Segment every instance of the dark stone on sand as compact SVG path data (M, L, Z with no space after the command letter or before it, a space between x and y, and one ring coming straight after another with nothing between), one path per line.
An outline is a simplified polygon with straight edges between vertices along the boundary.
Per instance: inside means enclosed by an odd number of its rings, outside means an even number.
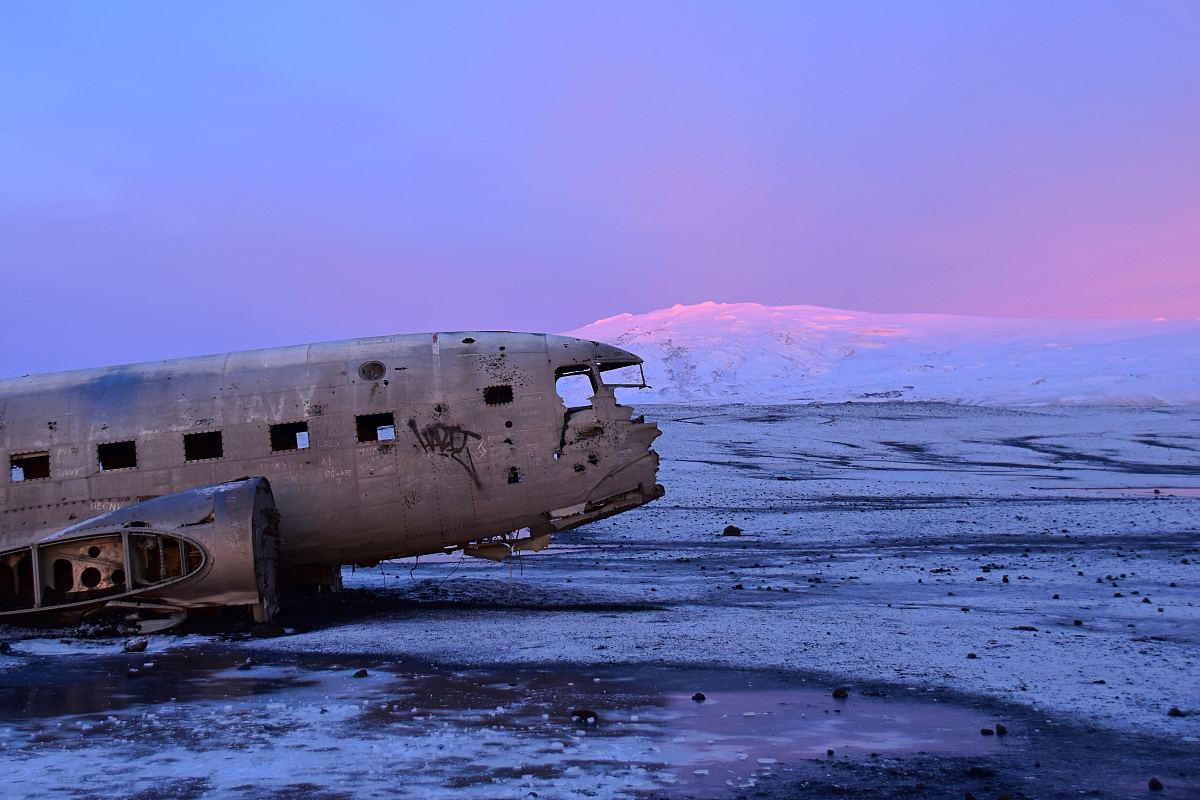
M143 652L147 649L148 643L148 639L141 637L126 640L123 646L124 652L131 653L138 653Z
M995 732L992 728L981 728L980 732L982 736L994 736Z
M1035 632L1038 630L1035 626L1027 625L1019 625L1021 626L1016 626L1012 629L1014 630L1031 632Z
M11 644L8 642L0 642L0 654L9 654L12 650Z
M740 583L734 585L733 589L737 590L741 590L744 589L744 585Z
M1052 597L1053 600L1058 600L1060 599L1060 595L1056 593Z
M727 525L724 529L722 533L723 536L740 536L743 530L736 526L732 525Z
M693 694L691 699L697 703L701 703L706 700L706 696L701 692L697 692Z
M1148 597L1143 597L1142 603L1145 604L1150 604L1151 602L1150 598Z
M826 753L828 757L832 757L834 754L834 750L830 749L827 749Z
M976 778L982 778L993 777L995 774L994 770L981 766L976 765L970 767L968 770L968 776Z
M258 663L252 658L247 657L242 663L240 663L237 667L238 670L245 671L249 670Z
M273 639L277 636L283 636L283 626L273 622L261 622L250 629L250 635L262 639Z
M967 659L975 659L979 658L977 654L973 652L969 652L966 656Z
M1073 622L1074 626L1081 626L1083 625L1083 621L1079 619L1075 619Z
M1156 778L1151 778L1148 783L1148 789L1152 791L1162 791L1164 788L1164 786L1160 780Z
M352 677L357 678L365 678L369 676L368 671L364 668L362 668L353 673Z
M1008 734L1008 730L1006 726L1002 724L998 723L994 726L996 736L1004 736Z
M592 710L584 708L580 708L573 711L571 715L572 720L578 722L589 725L596 724L599 720L598 715Z
M1183 717L1187 714L1177 707L1171 707L1166 714L1170 717Z
M849 690L845 687L836 687L832 693L832 697L836 699L846 699L849 694Z

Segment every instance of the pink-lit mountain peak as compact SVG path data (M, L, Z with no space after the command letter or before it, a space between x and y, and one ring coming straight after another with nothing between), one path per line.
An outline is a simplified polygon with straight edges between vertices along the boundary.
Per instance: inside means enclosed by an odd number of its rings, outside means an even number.
M873 313L805 305L780 306L708 302L635 314L621 314L591 323L569 334L621 345L643 356L653 391L639 393L642 400L775 402L901 399L1001 403L1200 403L1200 324L1195 321L1014 319L933 314Z

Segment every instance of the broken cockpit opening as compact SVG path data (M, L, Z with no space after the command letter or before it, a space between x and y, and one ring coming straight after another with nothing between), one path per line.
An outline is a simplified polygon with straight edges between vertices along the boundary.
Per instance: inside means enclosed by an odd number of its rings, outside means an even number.
M611 360L597 360L592 364L577 364L558 367L555 372L555 382L556 390L566 407L570 411L591 407L598 389L603 386L606 391L629 388L638 389L650 388L646 382L643 365L640 360Z

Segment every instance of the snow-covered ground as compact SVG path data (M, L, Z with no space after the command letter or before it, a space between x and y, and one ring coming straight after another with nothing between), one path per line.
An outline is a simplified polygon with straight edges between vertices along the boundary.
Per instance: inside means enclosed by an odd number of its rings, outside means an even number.
M147 654L119 657L117 643L20 639L0 668L44 687L5 690L0 749L10 789L67 788L77 777L73 759L122 766L98 791L165 786L157 796L285 796L541 797L728 796L751 787L790 797L825 796L875 763L900 772L858 775L859 785L874 786L914 770L913 740L928 734L930 757L954 770L918 776L939 797L1017 795L1067 797L1102 787L1108 798L1140 795L1153 775L1168 785L1164 797L1189 797L1200 785L1200 408L1022 408L884 402L826 405L651 407L638 409L662 424L663 500L559 537L551 548L510 564L442 558L345 571L347 596L329 612L285 620L298 630L280 638L231 642L155 636ZM584 704L606 721L595 730L570 722L569 710ZM969 779L959 757L984 758L996 778ZM57 659L63 674L29 676L30 658ZM997 720L1013 731L1004 742L979 738L978 728ZM916 698L950 713L924 720L905 706ZM859 714L854 723L830 730L818 722L840 711ZM696 689L717 698L702 720L689 695ZM154 666L128 684L120 658ZM763 689L795 693L763 707L753 699ZM834 706L829 691L848 685L848 706ZM729 732L729 720L751 720L753 732ZM229 668L248 655L260 663L244 673Z
M643 357L650 391L637 393L637 402L788 402L896 399L998 404L1105 404L1146 405L1200 402L1200 320L1032 320L924 314L881 314L816 307L707 302L634 315L628 313L597 321L567 334L621 346Z
M1200 421L1198 409L1003 408L887 403L854 405L643 409L666 430L658 444L668 496L643 509L559 537L560 545L517 566L485 563L396 565L347 573L347 585L383 589L442 608L350 623L335 630L274 640L267 647L337 652L389 652L472 663L497 659L594 663L645 661L822 671L848 679L912 681L1008 699L1117 726L1200 737L1200 713L1180 719L1166 717L1170 706L1200 706ZM740 538L719 535L729 523L745 529ZM649 605L637 614L621 613L622 607Z

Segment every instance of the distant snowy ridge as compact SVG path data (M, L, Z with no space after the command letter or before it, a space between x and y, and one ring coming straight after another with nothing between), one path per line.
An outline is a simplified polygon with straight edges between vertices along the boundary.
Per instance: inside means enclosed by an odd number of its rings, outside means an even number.
M990 404L1088 404L1143 405L1200 403L1200 320L1035 320L924 314L880 314L815 307L706 302L635 315L626 313L603 319L566 334L621 346L644 358L647 379L653 388L626 396L632 402L775 403L897 399Z

